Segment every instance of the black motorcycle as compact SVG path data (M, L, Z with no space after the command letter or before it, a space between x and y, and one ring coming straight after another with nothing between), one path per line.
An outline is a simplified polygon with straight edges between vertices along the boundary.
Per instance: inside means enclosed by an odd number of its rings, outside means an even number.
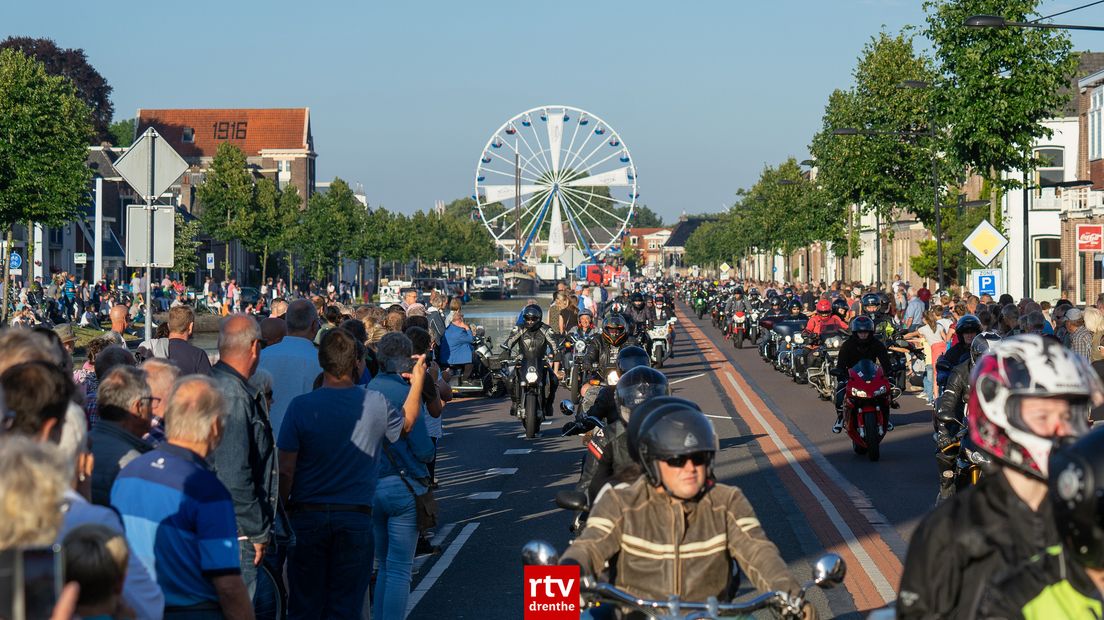
M511 382L513 406L511 413L523 421L526 438L535 438L539 432L542 420L551 416L552 386L551 368L544 352L541 348L533 349L522 347L521 354L508 364L512 367Z

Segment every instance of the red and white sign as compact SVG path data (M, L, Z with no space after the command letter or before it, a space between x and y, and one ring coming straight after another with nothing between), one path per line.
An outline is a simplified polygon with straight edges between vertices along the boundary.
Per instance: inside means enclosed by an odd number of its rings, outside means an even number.
M564 565L560 566L524 566L524 620L578 620L581 612L579 595L580 587L580 567L576 565Z
M1104 252L1104 225L1076 225L1077 245L1077 252Z

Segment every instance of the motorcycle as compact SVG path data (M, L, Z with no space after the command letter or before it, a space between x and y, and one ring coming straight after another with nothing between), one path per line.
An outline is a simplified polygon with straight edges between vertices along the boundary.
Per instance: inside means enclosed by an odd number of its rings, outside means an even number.
M891 427L889 423L889 413L891 405L891 387L880 367L872 360L864 359L850 369L843 403L845 431L852 441L854 450L858 454L866 454L870 461L878 461L880 457L880 443L885 434Z
M512 360L511 382L513 406L511 412L523 422L526 438L535 438L539 432L543 419L551 416L549 403L552 395L548 393L551 385L550 377L551 369L547 363L544 355L537 355L536 350L523 349L520 355ZM504 368L508 365L504 363Z
M571 394L573 403L577 403L586 372L583 361L584 356L592 344L589 338L580 336L576 334L569 334L564 337L563 346L565 353L562 357L564 374L567 381L567 386Z
M840 348L844 340L837 332L830 335L826 333L821 335L820 346L812 352L809 366L806 372L808 382L817 390L819 399L830 400L834 397L838 380L833 372L836 366Z
M694 298L694 310L700 321L703 317L707 309L708 301L704 295L699 295Z
M673 316L664 323L660 323L648 331L648 338L650 342L650 347L649 354L654 368L662 368L665 361L671 354L670 332L677 321Z
M746 312L742 311L736 311L730 319L730 333L736 349L743 349L744 338L748 337L748 317Z
M466 377L461 375L464 366L453 366L456 373L457 383L451 387L454 394L469 395L481 394L486 397L497 398L506 395L508 381L497 372L502 367L502 360L494 355L492 339L486 335L484 326L475 326L473 332L473 361L470 375Z
M774 322L772 329L777 338L777 354L774 360L775 369L788 375L792 376L794 371L794 351L799 347L804 347L804 338L801 333L805 325L806 321L795 321L783 320Z
M612 605L658 620L702 620L724 616L749 615L756 610L769 609L776 611L784 618L803 618L807 591L814 586L823 589L828 589L840 584L846 576L846 564L838 554L828 553L817 559L813 568L813 579L803 585L799 593L793 595L781 591L767 592L744 602L720 603L715 596L704 602L682 601L678 596L673 595L664 600L651 600L640 598L609 583L599 581L590 575L582 575L579 586L580 596L588 607ZM529 541L522 549L522 563L531 566L553 566L559 563L559 553L548 543L541 541Z
M963 440L969 432L968 427L963 427L952 440L939 447L939 433L934 434L933 437L937 443L938 451L936 458L942 463L954 465L951 469L943 471L943 476L954 479L954 492L960 492L979 483L986 469L993 463L988 456L967 446ZM937 498L937 502L945 498Z
M724 319L723 302L718 298L711 298L711 320L714 328L719 330L723 329L725 323Z
M746 326L747 331L746 332L748 340L753 343L758 343L760 336L760 330L759 321L763 314L761 309L753 307L750 312Z

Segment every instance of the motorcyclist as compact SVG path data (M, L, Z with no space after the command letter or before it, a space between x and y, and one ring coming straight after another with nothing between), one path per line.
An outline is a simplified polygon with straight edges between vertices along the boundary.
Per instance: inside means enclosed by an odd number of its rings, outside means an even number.
M843 429L843 402L850 369L863 359L875 360L881 365L883 372L888 373L890 362L888 351L883 343L874 336L874 324L869 316L863 315L852 320L850 328L851 334L841 346L839 351L835 373L839 380L835 396L835 405L837 413L837 419L832 428L833 433L840 433Z
M827 330L834 328L840 330L846 330L849 326L840 317L832 312L833 309L832 302L826 299L820 299L816 304L815 314L808 321L805 328L806 332L819 336Z
M649 399L670 394L669 382L665 375L645 364L626 369L615 386L602 389L614 392L614 414L606 419L606 428L596 430L587 442L588 451L585 457L582 472L576 490L586 493L592 501L598 492L605 483L614 478L625 478L625 472L635 464L629 454L626 431L630 416L635 407Z
M954 368L943 392L938 399L935 417L937 460L940 472L940 489L938 497L940 502L953 494L956 488L954 474L956 455L943 455L942 450L953 443L966 421L966 406L970 393L970 374L976 363L990 349L990 344L1002 339L996 332L985 332L972 339L969 357Z
M744 290L742 286L737 286L733 291L732 295L726 303L725 308L726 315L731 316L736 312L740 311L747 312L751 311L751 305L744 297Z
M1056 439L1084 435L1092 405L1104 402L1101 383L1084 358L1040 335L1020 335L991 344L990 351L976 362L968 405L970 437L976 448L993 459L993 473L985 476L968 492L955 495L926 516L912 536L904 567L896 610L897 618L973 618L979 600L993 578L1061 542L1052 505L1047 499L1048 457ZM1074 495L1080 491L1076 479L1071 486Z
M760 341L757 345L762 344L769 336L771 328L775 322L786 319L786 312L783 307L782 297L775 296L770 298L768 307L765 313L760 319Z
M558 379L552 369L547 363L547 358L550 354L556 362L560 357L558 346L554 338L551 328L542 322L543 312L539 305L529 304L522 310L523 327L509 336L503 346L508 352L519 346L519 353L528 358L527 352L535 352L534 358L541 359L549 379L548 394L546 398L546 409L550 409L553 400L558 386Z
M847 319L850 309L848 303L843 297L837 297L831 304L833 313L841 319L846 326L848 323Z
M626 321L621 315L613 314L606 318L603 324L601 336L593 339L581 361L587 383L582 384L581 396L586 397L587 393L591 388L588 381L592 378L596 378L601 382L606 382L605 371L616 366L621 350L632 345L628 338ZM592 402L593 395L585 399L587 403ZM648 352L643 352L646 359ZM637 347L640 351L644 350Z
M629 323L629 333L637 339L647 349L650 342L648 331L656 324L656 316L654 307L648 307L642 292L633 292L629 299L630 305L623 314Z
M616 381L613 385L607 383L597 386L585 386L590 389L597 387L597 391L592 395L593 401L587 398L588 405L585 409L585 415L599 419L606 423L611 423L618 419L618 414L615 403ZM625 346L616 353L615 367L618 379L623 376L631 369L642 366L649 366L650 359L646 351L636 346ZM609 377L601 377L604 382Z
M791 576L776 546L768 540L752 507L739 488L715 482L712 464L718 448L718 439L710 421L702 412L690 406L666 408L661 416L642 429L636 447L645 474L630 485L615 488L603 494L592 509L584 530L564 553L560 563L579 565L583 575L598 575L610 561L615 586L643 598L666 600L673 593L689 601L704 601L711 597L727 601L732 561L737 561L756 587L764 591L782 591L793 595L800 594L800 584ZM695 552L685 555L656 553L656 548L695 548ZM815 616L815 609L807 603L803 610L807 619Z
M808 316L804 314L802 304L800 300L795 298L788 302L787 307L787 312L785 320L791 321L808 320Z
M975 337L982 331L982 326L977 317L970 313L961 317L956 324L955 331L956 340L936 362L936 380L941 392L945 387L954 368L970 357L970 346Z
M1101 601L1104 578L1104 507L1098 499L1104 495L1104 430L1090 433L1073 443L1053 447L1049 456L1048 499L1062 543L1061 548L1050 548L996 580L986 592L977 614L977 618L1025 618L1030 620L1056 618L1096 620L1104 614Z
M792 287L785 287L782 292L783 303L788 306L788 305L794 298L794 291Z

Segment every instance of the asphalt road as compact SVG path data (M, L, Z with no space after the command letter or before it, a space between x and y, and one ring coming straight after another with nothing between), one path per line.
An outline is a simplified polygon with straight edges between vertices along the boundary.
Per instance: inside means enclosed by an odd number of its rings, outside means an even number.
M713 419L722 445L715 470L720 482L740 486L755 507L762 523L799 580L809 577L811 563L827 549L841 554L848 563L848 576L842 588L810 595L823 617L859 617L895 598L908 537L920 517L931 508L937 490L931 442L931 416L917 397L905 396L892 418L896 427L883 443L881 462L873 463L853 452L847 437L829 432L834 418L830 404L818 399L810 387L797 385L761 362L754 347L737 351L708 323L689 316L682 307L674 358L663 370L673 382L674 393L697 401ZM562 550L567 544L571 514L554 506L554 494L576 482L584 449L579 439L558 437L564 417L547 422L539 439L525 440L520 422L508 415L508 400L469 399L454 401L445 409L445 436L440 446L438 474L442 486L437 494L442 513L436 539L443 552L416 560L409 618L518 618L522 616L522 568L519 553L526 540L542 539Z

